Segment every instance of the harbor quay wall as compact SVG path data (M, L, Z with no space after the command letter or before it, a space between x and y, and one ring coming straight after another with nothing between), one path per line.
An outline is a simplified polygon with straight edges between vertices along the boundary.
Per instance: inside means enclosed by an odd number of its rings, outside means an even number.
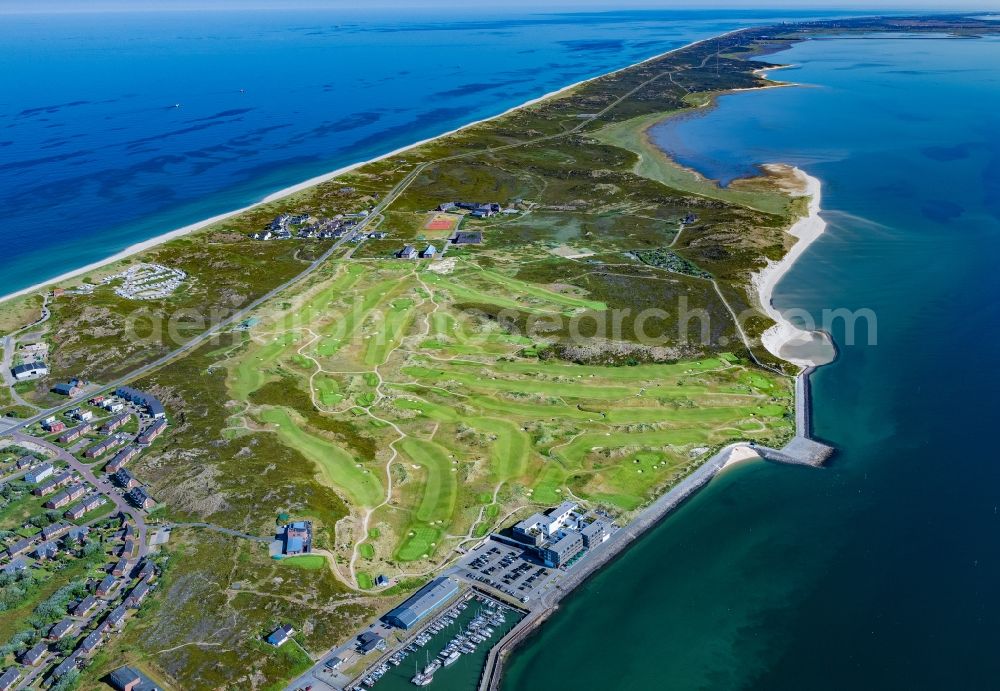
M743 444L735 443L724 448L645 509L633 520L618 530L602 544L593 549L587 557L575 564L553 592L545 595L538 608L533 610L492 649L488 655L479 686L479 691L495 691L500 689L503 659L554 612L560 600L615 558L637 539L668 515L713 478L725 465L733 448Z
M780 450L750 445L744 442L737 442L726 446L645 509L572 568L554 591L550 593L489 652L480 680L479 691L500 691L504 659L557 609L560 600L619 555L636 540L675 510L686 500L703 487L725 467L733 450L739 447L749 447L755 450L761 458L781 463L819 467L835 452L833 448L811 438L811 390L809 378L815 368L810 367L803 370L795 379L795 406L796 436Z

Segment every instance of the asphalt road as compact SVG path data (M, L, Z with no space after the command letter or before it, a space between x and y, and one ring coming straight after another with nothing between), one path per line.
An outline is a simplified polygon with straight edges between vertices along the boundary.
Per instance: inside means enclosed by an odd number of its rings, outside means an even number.
M146 374L170 362L180 356L194 349L227 327L242 320L250 312L279 293L303 279L322 265L330 256L354 235L343 237L316 259L301 273L269 291L240 310L172 351L149 363L111 382L107 383L97 390L89 391L85 396L90 397L102 391L114 389ZM45 410L30 418L19 421L0 433L16 432L44 419L78 401L74 399L63 404ZM361 232L375 212L358 225L356 232Z
M117 509L132 518L137 528L137 539L139 546L139 559L145 557L148 551L147 540L147 529L142 512L128 504L122 495L111 489L110 482L106 477L98 479L89 465L81 462L62 448L48 441L18 431L12 435L14 440L18 442L28 442L41 446L54 453L56 458L65 462L87 480L103 495L110 499Z

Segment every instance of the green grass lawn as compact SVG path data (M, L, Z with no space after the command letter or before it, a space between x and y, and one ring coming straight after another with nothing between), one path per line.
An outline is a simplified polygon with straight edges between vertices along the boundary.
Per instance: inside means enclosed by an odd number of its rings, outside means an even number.
M451 464L448 451L443 447L435 443L409 437L398 443L398 447L412 462L421 466L425 472L425 478L422 486L420 499L415 514L416 519L423 522L442 522L446 524L452 520L457 500L457 482L455 476L451 471Z
M340 312L340 317L332 322L325 330L322 337L315 346L316 354L321 357L329 357L334 355L349 341L354 337L357 331L380 305L396 296L405 286L405 282L393 279L380 281L369 287Z
M515 423L501 419L489 417L475 417L468 420L470 426L486 431L496 437L491 449L491 467L497 480L504 481L519 477L525 473L527 469L530 444L530 440L527 434Z
M43 568L47 578L35 588L29 591L20 605L0 613L0 641L8 641L13 634L27 626L26 621L36 606L43 602L60 588L76 580L98 574L98 570L103 561L100 555L89 558L74 558L61 570L56 571L51 564Z
M268 379L267 370L274 365L280 356L291 346L301 340L297 333L286 333L274 337L266 344L261 346L255 343L250 346L248 353L238 364L230 380L230 386L235 397L241 400L246 400L252 392L260 388Z
M25 490L19 497L0 509L0 529L7 530L13 530L18 528L31 517L45 511L43 505L48 497L38 497Z
M471 286L457 279L450 279L436 275L432 278L428 276L423 280L436 288L447 291L454 301L459 302L483 303L514 310L524 311L536 314L548 314L559 312L560 309L551 307L543 308L524 303L508 297L496 290L480 289Z
M606 302L585 299L548 290L540 286L506 276L498 272L490 270L483 270L473 274L494 283L512 293L529 296L550 303L572 308L580 308L604 312L607 308Z
M333 407L337 405L344 399L344 395L340 392L340 385L337 379L330 375L322 374L318 374L312 381L319 402L324 406L329 407Z
M396 558L403 562L419 560L434 553L441 534L441 530L424 525L411 525L408 532L403 537L403 541L396 553Z
M381 481L372 472L357 467L358 461L349 453L338 445L325 439L308 433L293 421L287 410L280 408L268 408L260 414L263 421L277 425L277 434L281 440L315 463L319 476L325 484L341 490L361 506L373 506L382 500L384 493Z
M368 340L365 351L364 360L365 365L373 367L383 364L391 351L396 348L413 318L414 302L408 299L395 299L388 307L379 323L378 329Z
M284 330L301 327L312 322L316 318L326 313L334 302L342 298L344 294L352 288L364 274L364 268L356 264L340 264L340 270L337 276L325 283L324 287L309 298L300 306L279 319L276 325L276 330Z
M299 569L312 570L324 569L327 565L327 559L321 555L304 554L284 558L278 561L280 565Z

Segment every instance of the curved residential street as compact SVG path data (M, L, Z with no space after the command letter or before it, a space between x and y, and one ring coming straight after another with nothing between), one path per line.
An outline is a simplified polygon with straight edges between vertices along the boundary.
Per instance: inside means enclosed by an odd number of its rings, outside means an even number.
M11 434L15 442L23 442L38 445L53 453L56 459L63 461L85 478L89 482L103 495L110 499L117 509L132 519L136 525L139 548L138 558L144 558L148 552L147 539L147 528L144 516L142 512L129 504L120 493L112 489L110 481L106 477L98 478L94 473L91 467L81 462L62 448L52 443L24 433L20 431L15 431Z

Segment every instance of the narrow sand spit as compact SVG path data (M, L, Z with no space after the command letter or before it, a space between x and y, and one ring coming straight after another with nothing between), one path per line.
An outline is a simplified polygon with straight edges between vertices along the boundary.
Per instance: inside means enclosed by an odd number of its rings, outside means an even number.
M798 239L790 250L779 262L769 261L766 268L752 276L752 281L757 291L761 307L776 323L761 336L763 346L775 356L803 367L824 365L836 358L836 349L828 335L821 331L806 331L794 325L774 307L772 300L774 288L809 246L825 231L826 223L820 216L821 204L821 181L797 168L779 164L769 164L764 168L785 181L782 185L786 191L795 196L809 197L807 214L794 223L786 232Z

